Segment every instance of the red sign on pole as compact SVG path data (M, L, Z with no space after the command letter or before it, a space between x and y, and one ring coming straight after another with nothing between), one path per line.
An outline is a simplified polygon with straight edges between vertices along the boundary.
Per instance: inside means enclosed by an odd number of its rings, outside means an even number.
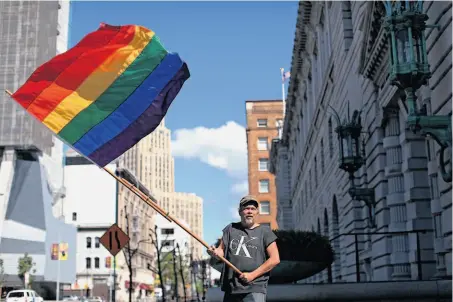
M116 256L126 245L128 243L130 239L128 235L123 231L121 229L117 224L113 224L100 239L100 243L109 251L112 256Z

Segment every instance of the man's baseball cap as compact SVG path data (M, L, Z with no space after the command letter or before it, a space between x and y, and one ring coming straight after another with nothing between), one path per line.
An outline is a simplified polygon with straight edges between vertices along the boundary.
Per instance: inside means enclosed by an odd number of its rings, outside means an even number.
M247 205L248 204L252 204L256 206L258 209L259 204L255 197L254 197L250 195L245 195L247 196L242 197L240 201L239 206L241 208Z

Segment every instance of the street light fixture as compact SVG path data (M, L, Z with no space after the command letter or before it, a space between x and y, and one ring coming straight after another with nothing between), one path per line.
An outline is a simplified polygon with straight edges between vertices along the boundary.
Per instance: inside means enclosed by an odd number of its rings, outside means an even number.
M452 178L451 159L450 162L450 169L447 171L443 152L452 146L452 140L451 117L447 115L435 115L428 116L426 106L424 106L419 110L417 107L415 93L420 87L427 84L431 74L427 54L426 42L424 34L426 28L439 27L436 25L427 25L428 16L423 11L423 1L417 1L383 1L386 12L384 20L384 26L389 34L389 42L391 47L390 62L390 77L391 83L404 91L408 108L407 127L415 133L418 133L425 137L432 137L441 147L439 159L439 167L443 178L445 182L451 182Z
M375 222L374 216L375 210L375 194L373 189L367 188L359 188L355 185L354 178L354 173L358 171L365 163L365 159L363 141L361 140L362 134L362 128L360 115L359 111L355 110L351 119L342 123L341 122L338 113L331 107L334 113L338 126L334 129L338 136L339 144L339 168L347 172L348 172L351 186L348 192L353 199L364 201L368 209L369 220L368 222L370 228L375 228Z

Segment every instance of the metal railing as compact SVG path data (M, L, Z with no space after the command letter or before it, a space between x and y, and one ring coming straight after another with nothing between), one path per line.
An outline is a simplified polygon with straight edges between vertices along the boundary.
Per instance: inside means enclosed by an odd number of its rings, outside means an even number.
M330 240L331 243L340 238L346 236L354 236L355 269L356 279L357 283L361 282L360 257L359 243L364 243L368 241L367 239L359 241L359 236L388 235L404 235L415 234L416 238L416 252L417 274L417 280L423 280L423 274L421 254L420 239L420 234L424 234L429 232L433 232L433 230L423 229L421 230L406 231L396 232L367 232L347 233L343 233L336 236ZM332 263L329 267L327 271L328 278L328 282L331 283L332 281L332 266L336 264ZM334 249L334 253L336 252Z

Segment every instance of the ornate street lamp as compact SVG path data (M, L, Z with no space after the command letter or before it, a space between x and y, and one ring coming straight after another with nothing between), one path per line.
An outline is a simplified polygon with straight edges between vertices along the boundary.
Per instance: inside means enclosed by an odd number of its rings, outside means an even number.
M363 200L368 208L369 220L369 225L371 228L375 227L375 221L374 217L375 209L375 197L374 190L369 188L357 188L354 181L354 173L358 171L365 163L365 159L363 141L361 140L362 130L361 120L359 111L355 110L353 113L352 119L341 123L338 113L331 107L334 113L338 126L334 129L338 136L339 144L339 168L347 172L348 172L351 186L348 192L354 200Z
M389 42L391 47L390 62L390 79L392 84L405 91L408 110L407 127L415 133L419 133L425 137L432 137L441 147L439 159L439 165L442 176L445 182L452 182L451 159L450 162L450 168L447 172L444 157L444 151L452 147L451 117L446 115L427 116L427 112L426 107L417 110L415 93L420 87L427 84L431 74L427 55L426 42L424 34L426 28L438 26L427 25L428 16L423 11L423 1L383 1L385 6L386 14L384 21L384 26L389 34Z

